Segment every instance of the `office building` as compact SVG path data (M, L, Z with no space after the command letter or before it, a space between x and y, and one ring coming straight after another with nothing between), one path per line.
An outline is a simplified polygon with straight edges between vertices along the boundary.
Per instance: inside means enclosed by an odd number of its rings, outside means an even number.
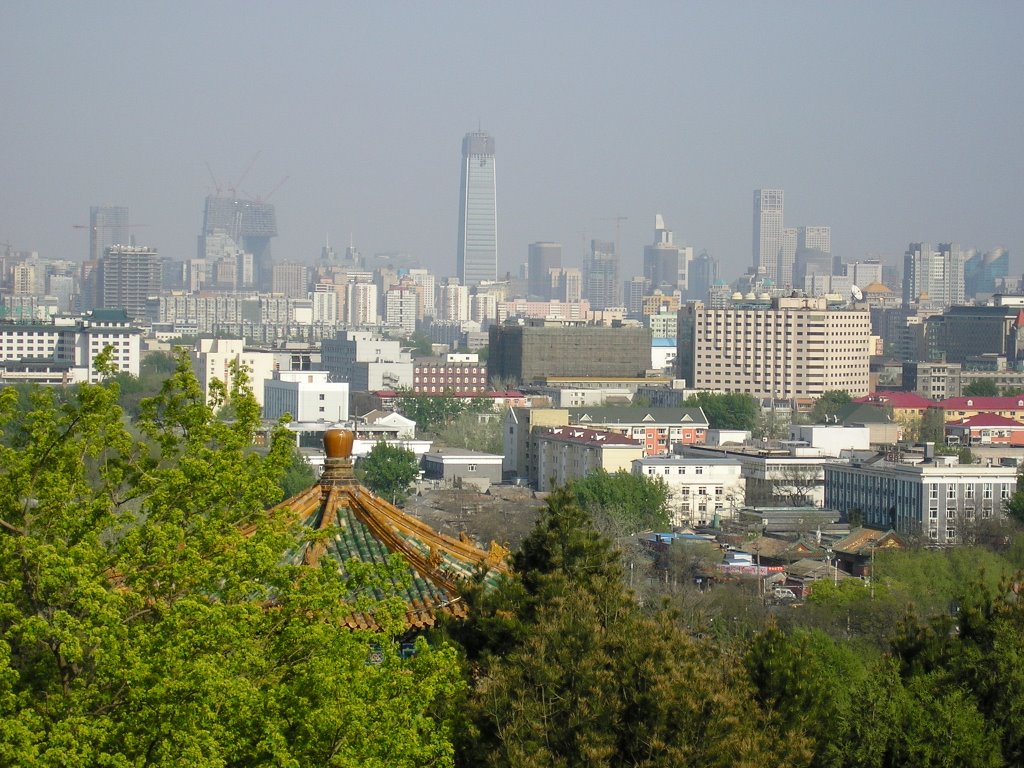
M495 280L497 276L497 227L495 159L495 140L489 134L479 131L466 134L463 140L462 149L457 267L457 272L462 284L466 286L474 286L484 280Z
M276 215L274 205L265 202L210 195L205 201L203 230L200 239L199 258L205 258L206 248L205 238L226 236L243 251L253 255L253 275L256 289L263 291L271 291L273 277L272 268L271 239L277 235Z
M1009 263L1009 252L1004 248L999 247L983 254L974 252L964 260L965 297L968 301L972 300L977 296L996 292L998 283L1008 277Z
M103 257L109 247L116 245L130 245L129 208L122 206L111 206L105 205L90 207L89 232L89 261L97 261Z
M528 296L546 299L552 299L552 287L550 270L561 269L562 265L562 247L560 243L548 242L536 242L529 245L528 258Z
M865 525L882 529L894 529L897 533L920 536L930 543L951 544L960 542L966 529L984 521L1003 518L1006 504L1016 489L1017 467L962 465L956 463L956 457L935 456L932 446L927 444L924 462L912 464L876 458L844 464L834 463L825 466L825 505L847 516L855 511L863 515Z
M487 391L487 372L486 365L480 362L477 354L463 354L447 354L440 358L419 358L414 362L413 377L413 390L414 394L434 395L446 393L483 393Z
M330 382L328 371L288 371L274 370L271 377L263 382L263 418L275 421L287 413L293 422L343 422L349 419L349 384L345 382Z
M692 261L689 268L688 287L684 295L689 300L698 300L707 302L709 298L709 291L718 279L717 261L704 250Z
M787 254L780 262L780 269L787 279L779 281L779 285L790 286L799 290L808 290L806 286L807 277L813 273L820 276L830 276L835 273L833 256L831 250L831 231L829 226L811 226L795 228L796 241L793 260L789 262Z
M308 292L309 270L305 265L294 263L287 262L272 265L272 278L271 293L279 294L292 298L305 298Z
M673 243L673 233L667 229L661 214L655 214L655 239L652 245L645 246L643 260L643 274L647 281L648 291L660 290L666 294L678 289L685 292L688 287L689 264L693 257L692 248L679 246Z
M622 284L619 274L619 259L614 242L592 240L589 254L585 266L583 278L584 298L588 299L593 310L622 307Z
M562 302L578 302L582 299L583 291L583 278L581 270L577 268L563 268L549 270L550 288L550 299Z
M797 252L798 234L798 228L783 227L781 245L775 271L774 280L775 286L781 288L788 288L793 287L793 268Z
M801 298L780 298L773 301L744 301L726 309L710 309L701 302L690 303L680 308L677 342L677 361L679 377L695 388L747 393L762 398L816 398L829 390L845 390L855 397L869 393L870 338L871 334L870 313L866 310L830 309L825 299Z
M642 377L650 367L651 329L638 325L617 327L588 325L578 322L546 320L528 320L523 324L492 325L489 332L488 372L491 380L500 379L507 382L524 383L542 380L549 376Z
M116 245L108 247L99 265L99 280L101 307L112 309L125 309L132 320L137 321L145 319L147 298L160 293L162 285L162 266L156 248Z
M780 189L759 189L754 191L753 200L753 266L759 275L775 280L777 275L778 260L783 244L783 227L784 191Z
M932 248L931 243L910 243L904 257L903 288L904 307L914 306L940 309L965 303L964 258L958 243L939 244L937 250Z
M352 392L407 389L413 387L413 364L410 352L402 350L400 341L385 338L373 332L359 331L348 331L339 334L333 339L324 339L321 344L322 354L322 368L331 373L331 380L348 382Z
M246 347L245 340L241 338L224 338L212 339L208 338L198 340L191 351L190 356L194 371L204 394L209 402L213 394L212 384L216 380L231 388L236 367L246 372L254 397L262 408L264 401L264 382L272 377L277 366L273 352Z

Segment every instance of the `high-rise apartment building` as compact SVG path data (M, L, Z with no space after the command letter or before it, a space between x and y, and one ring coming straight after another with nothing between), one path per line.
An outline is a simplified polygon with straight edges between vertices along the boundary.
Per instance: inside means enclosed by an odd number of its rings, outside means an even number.
M904 307L914 306L940 309L965 303L964 258L958 243L938 244L938 250L933 249L930 243L911 243L904 256L903 295Z
M871 325L869 312L865 310L830 310L825 299L801 298L781 298L771 302L750 302L725 309L710 309L701 302L688 303L680 309L677 342L677 363L680 377L694 388L748 393L756 397L795 398L816 398L831 390L844 390L854 396L868 395Z
M347 289L346 304L348 312L348 319L350 327L359 328L374 326L378 323L378 294L377 287L374 283L357 282L348 284Z
M793 266L797 255L798 228L784 227L782 231L781 245L773 279L777 287L791 287L793 283Z
M468 286L460 285L457 279L450 279L441 288L441 309L439 319L451 321L464 321L469 319L469 295Z
M419 295L416 284L407 276L391 287L385 292L385 299L384 322L387 326L399 328L405 336L410 336L415 332L418 315Z
M784 191L780 189L759 189L754 191L753 200L753 265L759 274L775 280L777 276L779 256L783 245L783 229Z
M423 268L410 268L407 275L412 279L417 288L419 296L418 313L418 319L422 320L426 316L436 317L436 280L434 274Z
M160 293L162 285L162 265L156 248L115 245L108 247L99 265L99 293L102 307L110 309L124 309L132 320L145 320L147 298Z
M584 297L588 299L592 309L597 310L622 306L622 283L619 276L619 259L614 242L592 240L590 253L585 265L584 282Z
M581 271L577 268L563 268L549 270L550 290L550 299L565 302L579 302L582 298L583 290L583 279Z
M466 134L463 141L462 150L457 268L458 275L463 285L472 286L486 280L495 280L497 276L497 224L496 201L495 148L494 138L481 131Z
M552 299L550 269L560 269L562 265L562 247L560 243L548 242L536 242L529 245L528 258L528 296L546 299Z
M90 244L89 257L90 261L96 261L103 257L109 247L116 245L130 245L129 216L129 208L122 206L111 206L105 205L90 207Z

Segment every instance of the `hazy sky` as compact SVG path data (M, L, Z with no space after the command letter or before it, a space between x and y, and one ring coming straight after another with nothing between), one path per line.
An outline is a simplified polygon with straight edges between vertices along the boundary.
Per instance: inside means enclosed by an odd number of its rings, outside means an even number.
M253 196L273 194L280 234L273 246L275 259L315 260L326 233L340 247L352 236L363 253L406 251L443 275L454 273L461 138L479 125L496 137L500 269L516 269L532 240L561 240L566 264L579 264L585 238L613 239L619 215L625 275L636 273L659 211L678 240L717 256L728 279L743 271L751 261L752 190L767 185L786 189L786 225L831 224L834 252L849 260L875 254L896 262L910 241L958 241L965 246L1011 248L1011 274L1024 265L1024 3L860 2L485 3L119 2L61 3L9 0L0 5L0 241L56 259L87 255L88 207L104 203L129 205L137 240L177 259L194 256L204 197L214 189L205 162L226 188L260 155L239 188Z

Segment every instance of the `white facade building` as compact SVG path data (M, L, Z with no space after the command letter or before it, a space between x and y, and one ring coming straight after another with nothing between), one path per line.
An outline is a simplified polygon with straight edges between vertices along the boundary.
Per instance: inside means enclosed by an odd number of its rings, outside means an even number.
M826 455L839 458L843 451L858 450L868 450L870 446L870 429L865 427L814 424L816 425L790 425L790 439L794 441L802 441Z
M372 391L384 389L413 388L413 365L411 353L402 350L400 341L383 338L375 333L364 331L348 331L333 339L324 339L321 344L323 369L330 372L333 381L348 381L351 391Z
M348 312L348 324L353 327L361 327L374 326L378 324L379 318L377 309L378 305L378 293L377 286L372 283L355 282L347 284L347 291L346 304Z
M645 457L633 461L631 471L635 475L661 479L669 489L669 508L674 526L708 526L716 513L720 517L730 517L743 505L745 496L745 479L741 476L741 462L730 458L713 458L676 456L672 457Z
M263 416L267 419L276 420L287 412L295 422L327 421L331 422L346 421L349 416L349 385L345 382L330 382L328 371L274 371L272 378L264 381Z
M199 339L191 352L192 365L207 400L211 398L211 384L215 379L230 387L232 379L232 365L238 363L249 377L249 384L258 403L262 408L264 393L264 382L272 378L275 368L275 357L273 352L246 349L244 339Z

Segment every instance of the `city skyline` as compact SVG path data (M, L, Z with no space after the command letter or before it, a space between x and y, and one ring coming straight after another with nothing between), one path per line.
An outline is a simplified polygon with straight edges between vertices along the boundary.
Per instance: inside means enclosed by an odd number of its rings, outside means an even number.
M784 9L741 3L730 7L657 8L658 20L611 5L441 7L412 9L387 3L356 9L309 2L290 9L229 4L203 10L207 23L193 30L179 9L122 5L91 9L44 3L0 9L0 28L9 74L0 87L11 120L0 154L6 196L0 210L0 242L50 258L86 258L89 240L79 226L91 206L108 202L131 209L137 240L172 258L190 258L202 224L202 197L234 184L236 194L276 205L280 232L274 244L275 260L312 263L328 234L336 243L352 240L365 253L406 252L440 275L456 274L457 229L453 143L478 121L502 141L500 274L517 271L533 241L562 242L565 266L582 265L590 240L618 240L624 278L640 273L652 213L673 221L677 242L720 260L719 276L731 280L750 264L750 191L771 185L789 191L787 220L831 225L834 254L848 261L877 256L898 266L907 243L956 241L986 251L1005 246L1017 274L1024 243L1018 182L1024 168L1014 129L1024 116L1024 100L1010 77L1024 57L1016 40L1024 9L1009 3L970 8L944 3ZM265 50L292 50L294 54L244 62L218 45L218 31L239 24ZM923 59L909 40L927 40L970 55ZM616 56L595 60L587 40L616 39ZM98 49L89 42L102 32L119 40L118 49ZM917 116L941 110L946 118L922 125ZM203 80L225 84L200 93L194 84ZM657 103L657 119L643 119Z

